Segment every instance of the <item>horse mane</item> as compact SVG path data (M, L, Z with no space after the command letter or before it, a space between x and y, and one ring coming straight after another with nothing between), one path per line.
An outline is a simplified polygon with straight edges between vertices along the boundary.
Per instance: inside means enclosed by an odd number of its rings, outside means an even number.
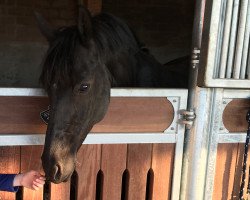
M51 87L52 81L61 85L69 85L73 86L76 80L74 79L75 71L73 67L74 63L76 50L76 46L80 43L86 47L87 43L82 42L77 26L72 26L68 27L63 27L57 30L55 40L51 43L44 60L42 72L40 77L40 81L46 90L47 90ZM92 38L94 41L95 47L98 53L99 58L105 63L112 59L116 55L120 53L121 54L125 51L134 56L140 49L141 44L138 39L134 33L126 23L114 16L106 13L102 13L91 18L93 27L92 34L93 32Z
M75 26L70 27L64 27L59 29L56 33L56 40L51 43L49 48L46 54L43 64L42 72L40 77L40 81L43 85L46 90L49 90L53 81L61 85L67 84L73 85L74 81L74 75L73 77L74 69L71 67L74 66L75 54L76 45L80 42L80 39Z
M126 50L133 54L137 53L139 51L141 44L133 30L128 26L129 25L120 19L110 14L106 13L102 13L93 17L93 32L94 38L99 50L102 51L99 53L105 53L107 54L102 56L108 56L113 55L123 50Z

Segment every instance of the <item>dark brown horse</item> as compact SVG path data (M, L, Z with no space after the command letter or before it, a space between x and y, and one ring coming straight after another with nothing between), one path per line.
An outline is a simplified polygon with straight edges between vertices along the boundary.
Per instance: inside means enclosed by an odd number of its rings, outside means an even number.
M49 48L44 60L42 73L40 79L49 96L51 108L50 111L50 119L48 125L42 159L43 166L47 177L51 182L58 183L68 180L75 169L76 155L79 148L94 124L102 120L108 108L110 97L110 87L185 87L187 84L187 78L183 79L181 74L186 75L186 71L176 71L173 67L169 70L158 62L150 53L143 48L130 28L121 20L109 14L103 13L92 17L87 9L80 7L79 12L78 26L65 27L55 30L38 14L36 14L41 31L47 39L49 43Z

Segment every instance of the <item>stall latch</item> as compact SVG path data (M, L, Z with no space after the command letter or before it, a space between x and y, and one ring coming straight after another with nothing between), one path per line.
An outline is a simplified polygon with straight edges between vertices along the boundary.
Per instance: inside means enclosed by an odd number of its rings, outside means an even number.
M189 130L191 128L196 117L196 115L194 111L192 111L182 110L181 112L180 110L180 115L182 116L181 120L180 120L183 125L184 123Z

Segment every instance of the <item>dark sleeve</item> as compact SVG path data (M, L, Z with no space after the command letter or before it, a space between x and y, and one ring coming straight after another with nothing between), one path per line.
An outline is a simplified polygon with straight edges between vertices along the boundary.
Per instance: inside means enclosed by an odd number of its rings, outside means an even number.
M14 177L17 175L15 174L0 174L0 190L3 191L16 192L18 191L18 187L13 187L13 183Z

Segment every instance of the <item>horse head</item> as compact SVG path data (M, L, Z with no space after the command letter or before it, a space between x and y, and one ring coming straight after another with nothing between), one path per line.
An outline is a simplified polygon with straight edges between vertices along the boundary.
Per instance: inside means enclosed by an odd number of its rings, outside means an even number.
M110 75L103 63L94 41L92 33L92 18L88 10L80 8L78 23L76 26L66 27L57 29L53 29L40 14L36 13L36 17L42 34L46 37L49 43L49 47L44 59L42 72L40 79L49 96L50 104L50 118L47 129L44 148L42 156L42 163L47 178L54 183L59 183L68 180L73 172L75 167L77 152L85 138L95 123L99 122L104 116L108 107L110 96Z

